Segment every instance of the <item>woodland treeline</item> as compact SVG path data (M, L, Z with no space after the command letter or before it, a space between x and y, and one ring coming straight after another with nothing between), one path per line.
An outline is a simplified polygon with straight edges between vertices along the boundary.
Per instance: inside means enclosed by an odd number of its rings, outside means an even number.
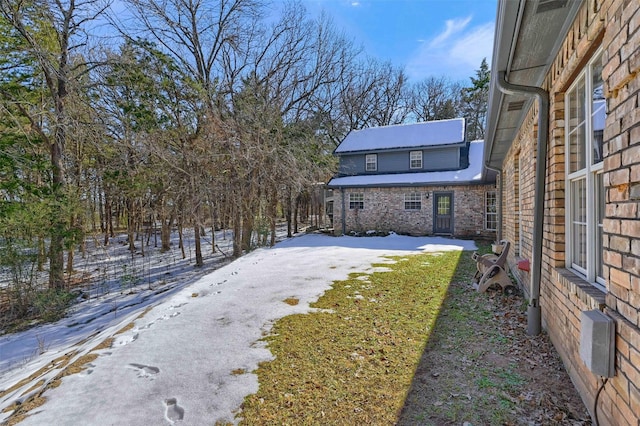
M5 269L17 264L48 270L48 288L65 289L65 274L73 270L74 257L88 234L97 235L107 245L119 230L127 230L130 250L136 250L135 233L152 223L160 229L163 250L168 250L171 229L193 229L196 236L196 265L203 265L199 236L205 228L233 229L235 257L257 244L274 244L276 219L284 217L291 226L298 210L306 211L314 186L329 179L337 166L331 152L350 130L367 127L466 116L469 140L483 137L489 71L485 60L469 82L455 82L439 76L411 83L402 68L372 58L333 24L329 16L311 17L299 1L275 5L257 0L120 0L111 4L100 0L0 0L0 251L0 261Z

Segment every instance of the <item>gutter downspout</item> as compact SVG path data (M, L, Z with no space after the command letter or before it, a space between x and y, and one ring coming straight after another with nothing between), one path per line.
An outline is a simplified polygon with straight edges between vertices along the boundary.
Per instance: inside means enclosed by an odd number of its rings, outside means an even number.
M538 122L537 156L535 187L532 267L530 289L530 298L527 313L528 320L527 327L527 334L534 336L540 334L541 328L541 311L539 306L541 273L542 269L542 257L545 190L546 176L547 151L549 127L549 114L550 106L549 95L547 91L539 87L518 85L507 82L505 76L505 71L500 71L498 75L497 84L500 91L508 95L521 94L536 95L539 103Z
M339 187L341 194L341 213L342 231L342 235L345 235L346 231L346 226L345 219L346 221L345 202L345 196L344 189L343 187Z
M502 169L492 167L485 163L484 167L487 169L498 173L499 178L498 197L497 201L498 203L497 209L498 217L498 227L496 236L497 242L502 241L502 229L503 231L502 221L503 189L503 173Z

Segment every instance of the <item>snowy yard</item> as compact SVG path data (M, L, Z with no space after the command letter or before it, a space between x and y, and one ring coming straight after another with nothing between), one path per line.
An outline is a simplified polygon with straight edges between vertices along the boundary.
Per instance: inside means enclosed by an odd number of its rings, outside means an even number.
M259 363L273 358L261 340L276 319L292 314L310 311L308 305L329 289L333 281L344 279L352 272L371 272L373 263L385 262L382 257L414 252L475 249L474 242L439 238L397 236L360 238L306 235L281 242L272 248L259 249L198 279L191 275L169 274L170 279L162 292L154 290L157 278L148 278L147 289L123 295L118 291L81 303L68 318L55 324L42 325L23 332L0 337L0 415L0 423L13 412L5 409L39 392L75 360L90 359L83 370L65 377L59 386L47 389L43 396L48 400L34 411L20 424L166 424L181 419L188 424L209 424L217 420L232 421L245 396L258 390L257 377L253 374L234 374L235 371L254 371ZM299 299L299 304L292 306L283 301L289 298Z

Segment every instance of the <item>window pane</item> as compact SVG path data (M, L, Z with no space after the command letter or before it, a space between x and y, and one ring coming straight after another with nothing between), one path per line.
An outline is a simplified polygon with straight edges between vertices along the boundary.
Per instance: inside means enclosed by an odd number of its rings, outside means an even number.
M592 66L592 133L592 145L593 149L592 158L592 165L602 161L603 132L605 127L606 111L606 103L603 91L602 68L602 59L600 55L595 61Z
M567 126L565 151L567 158L567 217L567 262L580 275L590 282L603 282L603 222L605 206L602 169L603 153L603 136L606 118L606 102L603 91L602 68L602 54L598 53L586 64L565 98L565 114Z
M437 212L440 215L448 215L450 212L450 197L439 197L438 201Z
M585 140L586 136L585 131L585 84L583 79L570 93L569 98L569 142L570 146L569 168L570 173L586 168L586 163Z
M586 236L587 230L586 216L587 212L586 199L586 179L582 179L571 182L572 212L572 263L582 268L586 268L587 250L587 240Z
M366 171L376 171L377 169L377 154L368 154L365 156L366 164Z
M595 257L595 268L597 277L603 278L603 220L605 209L605 201L603 181L603 174L601 173L596 175L595 179L596 199L596 228Z
M491 191L486 193L485 212L485 229L494 231L497 230L497 195L495 191Z
M413 169L421 169L422 167L422 151L411 151L410 154L410 168Z
M408 210L420 210L421 208L421 194L419 193L411 193L409 194L405 194L404 199L405 209Z
M363 209L364 207L364 198L363 193L353 193L349 194L349 208L352 209Z

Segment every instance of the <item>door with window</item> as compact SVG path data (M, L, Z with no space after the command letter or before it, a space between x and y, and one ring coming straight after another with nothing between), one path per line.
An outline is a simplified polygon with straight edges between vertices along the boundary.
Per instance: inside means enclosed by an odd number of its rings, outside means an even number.
M434 234L453 234L453 192L442 192L440 193L434 193Z

